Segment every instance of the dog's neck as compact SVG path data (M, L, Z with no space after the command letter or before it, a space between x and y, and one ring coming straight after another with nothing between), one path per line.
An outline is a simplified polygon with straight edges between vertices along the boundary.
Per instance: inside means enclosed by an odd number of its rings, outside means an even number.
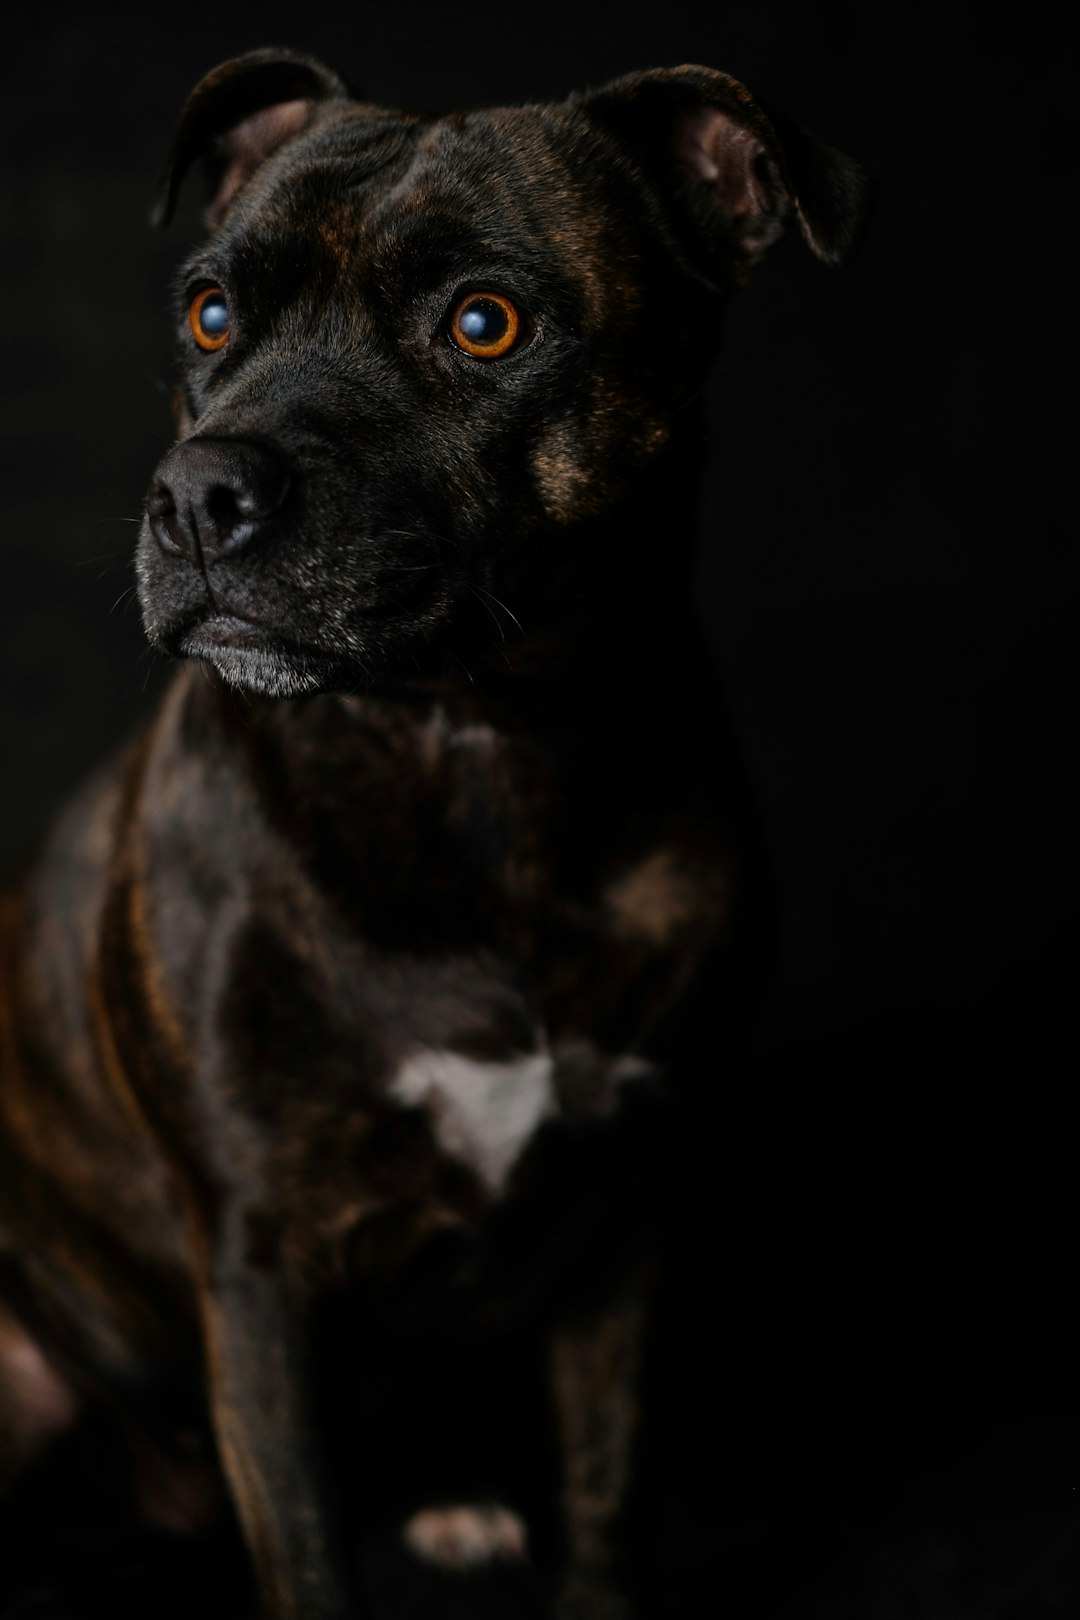
M286 837L314 853L324 885L335 892L395 893L418 882L428 860L452 861L470 895L527 881L558 887L578 880L557 875L563 859L590 871L621 838L631 849L662 836L669 818L706 811L712 792L709 731L715 729L714 687L692 616L688 565L694 537L687 499L676 490L656 507L666 528L659 534L630 536L636 565L619 571L607 592L573 603L561 615L464 670L298 699L252 698L195 675L190 696L213 707L230 769L261 785L263 801L275 805ZM640 827L627 823L628 803L644 812ZM672 567L674 546L686 553L687 567Z

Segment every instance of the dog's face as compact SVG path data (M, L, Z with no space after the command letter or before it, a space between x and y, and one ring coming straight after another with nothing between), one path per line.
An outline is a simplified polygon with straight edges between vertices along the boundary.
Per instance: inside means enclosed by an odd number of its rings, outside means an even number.
M769 241L794 203L789 153L742 87L704 69L641 76L560 106L489 110L440 119L418 119L349 100L326 69L298 58L261 52L220 69L196 90L180 130L172 186L195 153L217 155L212 235L181 272L176 313L183 373L183 438L156 470L136 562L148 635L167 652L209 660L232 683L283 696L468 667L524 627L544 631L582 597L621 590L645 565L650 526L640 520L673 474L682 417L711 357L722 292ZM855 166L816 145L818 167L843 165L851 199L821 224L799 196L803 229L821 256L838 258L851 241L864 200Z

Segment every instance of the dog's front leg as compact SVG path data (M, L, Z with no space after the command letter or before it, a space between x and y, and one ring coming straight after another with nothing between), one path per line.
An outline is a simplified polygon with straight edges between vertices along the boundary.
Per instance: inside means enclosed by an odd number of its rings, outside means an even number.
M304 1307L275 1268L254 1263L245 1251L242 1217L226 1217L223 1228L207 1246L201 1297L212 1419L220 1455L255 1571L263 1620L345 1620L359 1611L347 1601L331 1514L325 1501L320 1457L311 1410Z
M639 1405L638 1391L645 1312L645 1288L632 1283L610 1304L558 1325L552 1339L552 1377L563 1464L563 1499L567 1560L557 1610L558 1620L626 1620L631 1611L617 1567L616 1536L629 1488Z

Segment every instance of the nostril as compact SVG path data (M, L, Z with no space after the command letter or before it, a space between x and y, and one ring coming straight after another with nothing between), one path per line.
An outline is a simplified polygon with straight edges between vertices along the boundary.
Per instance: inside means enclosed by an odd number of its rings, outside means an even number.
M152 519L160 519L172 515L176 510L176 505L171 488L161 480L155 480L148 491L146 503L147 514Z
M282 507L290 487L289 471L280 460L262 452L247 463L233 490L236 511L246 520L263 520L273 515Z
M189 548L188 537L178 512L175 496L169 485L158 478L151 486L147 494L146 509L150 527L160 549L168 555L175 556L187 555Z
M209 489L204 496L203 505L205 513L216 532L223 536L228 534L239 518L248 518L251 514L245 511L242 494L223 484Z

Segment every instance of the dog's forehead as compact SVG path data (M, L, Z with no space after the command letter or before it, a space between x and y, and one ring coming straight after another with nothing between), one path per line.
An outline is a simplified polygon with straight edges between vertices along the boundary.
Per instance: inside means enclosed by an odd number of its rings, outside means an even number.
M596 171L611 159L583 116L565 107L494 108L423 120L353 104L312 127L267 167L266 174L222 234L242 234L249 252L259 230L309 241L315 231L344 266L421 255L438 271L439 261L495 258L511 266L541 265L595 295L603 263L611 263L611 237L621 225L605 206L603 189L595 186Z
M492 108L434 120L416 131L410 165L386 200L417 212L430 207L449 209L464 221L473 219L486 230L520 230L526 238L541 236L546 241L560 230L580 235L596 234L597 187L592 187L587 209L580 154L589 144L589 132L581 118L562 108Z

